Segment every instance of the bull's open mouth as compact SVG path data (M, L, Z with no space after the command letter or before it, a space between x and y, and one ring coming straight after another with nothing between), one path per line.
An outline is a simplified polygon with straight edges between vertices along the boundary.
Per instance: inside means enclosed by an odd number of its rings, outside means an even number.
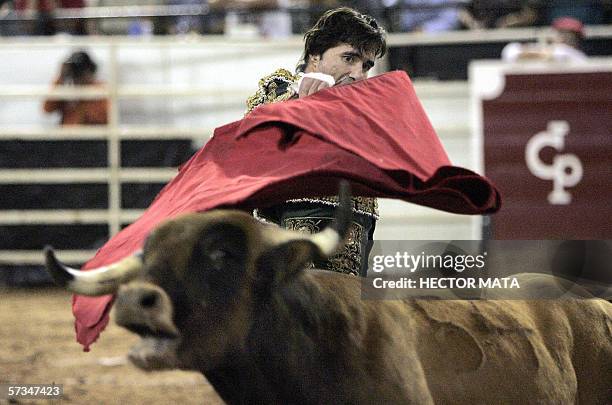
M153 331L148 327L144 325L138 324L122 324L121 326L138 335L144 338L169 339L174 339L179 338L177 334L161 329Z
M174 369L179 368L177 350L180 340L177 338L143 336L140 342L133 346L128 355L129 360L137 367L143 370L148 371Z

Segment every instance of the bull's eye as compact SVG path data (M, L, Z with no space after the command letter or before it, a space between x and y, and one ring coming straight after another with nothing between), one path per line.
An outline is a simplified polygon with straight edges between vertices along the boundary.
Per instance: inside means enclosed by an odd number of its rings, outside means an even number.
M159 294L157 291L146 291L148 292L142 294L140 298L140 303L141 307L148 309L152 308L153 307L158 303L160 299Z
M218 261L222 260L226 257L228 253L226 251L219 249L220 250L216 250L210 253L209 257L210 257L212 261Z
M231 253L223 249L216 249L210 252L208 256L211 262L212 266L216 269L222 269L227 260L231 258Z

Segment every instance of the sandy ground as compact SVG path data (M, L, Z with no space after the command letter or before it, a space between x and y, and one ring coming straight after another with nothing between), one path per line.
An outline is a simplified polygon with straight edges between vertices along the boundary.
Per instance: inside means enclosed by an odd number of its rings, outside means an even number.
M47 403L96 404L219 404L223 403L201 374L181 371L171 371L148 373L139 370L126 361L125 356L129 349L139 338L111 323L88 353L83 352L81 347L74 339L73 317L70 308L71 294L57 289L27 289L14 290L0 289L0 383L45 384L58 383L64 386L63 400L48 401ZM40 400L21 400L8 402L6 398L0 398L0 403L35 404L46 403Z

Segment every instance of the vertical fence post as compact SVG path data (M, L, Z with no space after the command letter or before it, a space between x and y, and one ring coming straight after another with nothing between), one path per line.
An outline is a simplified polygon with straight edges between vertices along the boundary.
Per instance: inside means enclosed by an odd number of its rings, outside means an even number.
M121 143L119 129L118 82L119 81L118 48L117 44L113 41L110 45L109 50L110 71L109 84L110 102L108 130L108 163L109 177L108 181L109 227L109 237L111 237L119 232L121 225L120 215L121 213L121 181L120 177L121 163Z

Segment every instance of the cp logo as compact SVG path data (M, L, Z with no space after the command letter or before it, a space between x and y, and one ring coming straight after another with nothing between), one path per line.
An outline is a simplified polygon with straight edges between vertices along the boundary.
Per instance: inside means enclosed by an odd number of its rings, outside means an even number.
M542 162L539 157L539 152L545 147L552 147L560 152L564 149L564 138L569 132L569 124L565 121L550 121L547 127L547 131L539 132L530 139L526 145L525 156L527 166L533 175L541 179L553 181L553 189L548 196L548 200L550 204L561 205L568 205L571 201L571 194L564 189L578 184L582 178L583 172L583 168L581 162L575 154L558 154L554 156L552 165L547 165Z

